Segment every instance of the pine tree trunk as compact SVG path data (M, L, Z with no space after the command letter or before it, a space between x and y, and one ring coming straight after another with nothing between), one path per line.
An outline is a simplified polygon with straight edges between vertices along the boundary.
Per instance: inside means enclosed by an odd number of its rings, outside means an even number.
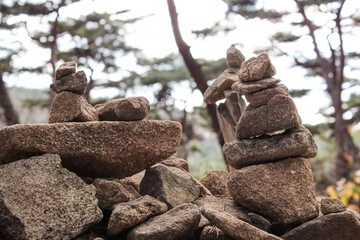
M17 113L13 107L4 82L3 80L2 73L0 73L0 106L4 111L5 118L6 122L6 125L11 125L20 123L19 122L19 118Z

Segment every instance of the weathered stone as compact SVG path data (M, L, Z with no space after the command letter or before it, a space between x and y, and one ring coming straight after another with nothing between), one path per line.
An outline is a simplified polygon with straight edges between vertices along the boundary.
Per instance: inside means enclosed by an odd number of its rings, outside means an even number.
M118 203L125 202L141 197L141 195L131 186L123 185L120 181L114 180L109 180L97 178L93 183L96 188L96 197L99 201L98 205L101 209L105 209L109 210L113 208L114 205Z
M131 186L138 192L140 193L140 185L141 181L143 178L145 174L145 170L144 170L140 172L128 177L120 179L120 182L123 184Z
M150 105L148 100L144 97L131 97L129 98L111 99L102 104L95 105L96 112L99 116L100 121L136 121L144 119L149 113L150 109Z
M251 225L252 225L264 231L268 232L270 229L272 225L270 221L260 215L259 215L255 213L249 212L247 214L251 221Z
M71 122L78 122L97 121L99 120L94 107L87 102L86 99L79 95L72 92L64 91L57 95L56 95L50 111L50 114L48 122L50 123Z
M332 198L322 198L320 202L321 209L321 213L325 215L332 213L336 213L346 211L346 207L340 200Z
M204 102L208 104L212 104L221 99L225 98L224 93L225 90L231 89L232 84L239 80L237 74L238 68L228 68L207 88L204 94Z
M228 163L232 166L237 169L247 166L262 163L270 162L275 160L293 157L300 157L311 158L316 156L317 152L317 147L309 130L302 125L298 128L295 128L288 130L282 134L271 136L247 139L243 139L227 143L223 146L223 151Z
M141 182L140 187L140 193L143 195L149 195L154 197L168 205L169 209L174 207L183 203L188 203L193 201L197 199L200 195L200 190L194 183L191 176L186 172L177 168L172 167L168 167L162 164L157 164L146 170L145 175Z
M236 48L235 45L230 45L232 46L227 49L227 59L226 63L229 68L232 67L236 68L240 68L241 64L245 61L245 57L244 56L241 52L241 51Z
M182 128L180 123L168 121L135 121L133 122L97 122L75 123L48 124L16 125L0 129L0 145L2 148L0 152L0 163L3 164L27 157L44 153L56 153L60 155L63 161L63 165L71 170L81 176L86 176L95 178L100 177L108 177L123 178L139 172L171 156L177 149L181 140Z
M259 56L251 58L242 64L238 73L239 78L241 82L259 80L273 76L276 72L275 67L273 66L267 53L263 52Z
M224 93L226 99L225 104L230 116L232 117L234 123L236 124L239 120L242 114L245 110L246 108L246 104L242 96L235 91L231 90L225 90Z
M161 161L161 163L167 166L172 167L177 167L186 171L189 172L189 166L187 161L181 158L173 157L169 157L168 159Z
M70 62L66 62L59 66L60 67L56 69L55 80L57 80L65 76L72 74L76 72L76 69L77 65L75 61L68 61Z
M268 217L273 221L286 225L294 223L301 223L317 217L319 211L318 204L315 198L314 188L312 176L311 166L308 160L304 158L290 158L288 159L271 163L248 166L230 173L228 180L228 188L230 193L237 203L252 211Z
M238 81L234 83L231 87L231 89L237 92L242 95L247 94L258 91L264 89L274 86L280 82L282 80L271 78L268 78L253 82L242 82Z
M269 133L281 130L295 128L301 125L302 121L297 111L297 109L292 99L286 96L282 95L276 95L268 101L268 104L257 108L250 106L247 107L244 113L241 117L238 123L237 128L237 139L244 139Z
M293 229L286 233L281 237L286 240L302 240L306 239L327 240L352 240L359 239L360 227L360 222L352 211L345 211L343 212L324 215L313 220L305 223Z
M227 178L229 174L229 172L220 170L214 170L207 172L205 176L199 180L207 189L209 189L212 194L216 196L230 196L230 194L227 188L226 181L227 183Z
M0 232L8 239L70 239L75 237L102 219L102 213L97 204L94 187L86 184L75 174L61 167L61 160L59 156L54 154L47 154L45 155L20 160L15 162L0 166Z
M161 214L167 211L168 209L166 204L150 196L147 195L140 198L124 203L120 203L115 205L114 209L111 214L108 225L107 230L107 235L110 237L117 235L123 231L131 228L143 222L151 217Z
M236 122L235 124L227 108L225 103L221 103L216 107L217 111L216 111L220 129L223 136L225 142L231 142L236 140Z
M218 228L214 226L206 226L202 231L200 236L200 240L231 240L234 238L232 238L227 235L222 231Z
M257 240L281 240L281 238L261 230L223 211L218 210L208 206L204 206L201 210L202 214L214 225L228 235L236 240L246 240L250 239Z
M84 94L87 84L87 79L86 75L84 71L77 71L79 72L68 75L56 80L50 85L50 89L56 93L58 94L63 91L69 91L80 95Z
M250 104L252 106L256 108L257 107L264 105L266 105L269 100L276 95L280 94L282 95L289 96L288 88L284 85L283 84L279 84L272 87L261 90L247 94L245 94L245 97Z
M190 203L186 203L180 205L165 213L161 215L156 216L150 219L144 223L132 229L127 235L127 240L137 240L141 239L152 240L175 240L186 239L191 236L198 225L200 220L200 212L199 208L195 205Z
M200 209L201 208L205 206L211 207L218 210L221 210L237 218L246 222L251 223L251 219L248 216L244 211L243 208L238 205L233 199L229 198L223 198L211 196L206 196L208 197L202 197L194 201L194 204L198 205Z

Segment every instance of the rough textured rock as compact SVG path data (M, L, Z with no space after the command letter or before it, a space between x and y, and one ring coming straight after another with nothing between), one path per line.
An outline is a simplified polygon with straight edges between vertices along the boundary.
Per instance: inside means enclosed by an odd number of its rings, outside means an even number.
M177 167L186 171L189 172L189 166L187 161L181 158L173 157L169 157L168 159L161 161L161 163L167 166L172 167Z
M202 214L214 225L231 237L237 240L281 240L281 238L261 230L241 220L240 220L225 212L217 210L208 206L204 206L201 210Z
M94 187L86 184L78 177L61 166L61 160L59 156L54 154L46 154L41 156L21 160L1 166L0 167L0 232L8 239L58 239L60 240L73 238L102 219L102 213L97 204Z
M99 117L100 121L136 121L144 119L149 113L150 109L150 105L148 100L144 97L131 97L129 98L112 99L107 101L103 104L95 105L96 111Z
M224 93L226 99L225 104L227 109L235 124L238 122L243 112L245 111L246 107L246 103L242 96L235 91L231 90L225 90Z
M224 144L223 151L228 163L235 168L238 169L242 167L256 164L270 162L275 160L293 157L300 157L311 158L316 156L317 152L317 147L309 130L302 126L298 128L294 128L287 131L285 133L273 136L262 137L258 138L244 139Z
M244 82L247 81L252 81L259 80L273 76L276 72L275 67L273 66L267 53L261 53L259 56L251 58L242 64L238 73L239 79Z
M336 213L346 211L346 207L340 200L332 198L322 198L320 202L321 209L321 213L325 215L332 213Z
M154 197L168 205L169 209L174 207L183 203L188 203L193 201L197 199L200 195L200 189L194 183L191 176L186 172L177 168L169 167L162 164L157 164L146 170L145 175L141 182L140 187L140 193L143 195L149 195Z
M286 96L282 95L276 95L268 101L268 104L257 108L250 106L247 107L244 113L241 117L237 125L237 139L244 139L269 133L281 130L294 128L300 126L302 121L297 111L297 109L292 99Z
M221 198L212 196L208 196L206 197L202 197L194 201L194 204L198 205L201 208L205 206L215 208L213 209L221 210L237 218L246 222L251 223L251 219L248 216L244 211L243 208L238 205L233 199L229 198Z
M56 69L55 80L57 80L65 76L72 74L76 72L77 63L74 61L68 61L70 62L66 62L59 66L60 67Z
M349 211L345 211L343 212L324 215L313 220L305 223L296 228L293 229L286 233L281 237L286 240L302 240L306 239L327 240L352 240L359 239L360 227L360 222L353 212Z
M99 201L98 205L101 209L105 209L109 210L113 208L114 205L118 203L125 202L141 197L141 195L131 186L123 185L120 181L116 180L111 180L101 179L97 178L93 183L96 188L96 197Z
M260 215L256 214L257 213L248 212L247 214L251 221L251 225L252 225L264 231L268 232L270 229L272 225L270 221Z
M161 214L167 211L168 209L166 204L150 196L147 195L142 197L135 200L124 203L120 203L115 206L111 214L108 225L107 230L108 237L112 237L143 222L151 217Z
M270 163L250 166L231 172L228 179L228 188L230 193L237 203L252 211L268 217L273 221L286 225L294 223L301 223L317 217L319 211L318 204L315 197L311 166L308 160L304 158L290 158L281 161Z
M48 122L50 123L71 122L78 122L97 121L99 120L94 107L87 102L86 99L79 95L72 92L64 91L57 95L56 95L50 111L50 114Z
M271 78L267 78L258 81L252 82L242 82L238 81L234 83L231 87L232 89L242 95L244 94L248 94L254 92L264 89L274 86L281 81L278 79Z
M80 95L84 94L85 89L87 85L87 79L86 75L84 71L78 71L78 72L67 75L55 80L50 86L51 90L58 94L63 91L69 91Z
M16 125L0 129L0 146L2 146L0 153L0 163L3 164L27 157L44 153L56 153L60 155L63 161L64 166L81 176L86 176L95 178L100 177L108 177L123 178L139 172L171 156L177 149L180 143L182 132L181 124L177 122L165 121L135 121L133 122L97 122L75 123L48 124Z
M220 129L223 136L225 142L231 142L236 140L236 124L233 120L228 109L227 108L225 103L221 103L216 107L217 111L216 111Z
M218 228L214 226L206 226L202 231L200 236L200 240L231 240L234 238L232 238L227 235L222 231Z
M128 177L120 179L120 182L126 185L132 186L136 191L140 193L140 185L141 181L143 178L145 174L145 170L144 170L140 172Z
M256 108L257 107L264 105L266 105L269 100L276 95L280 94L282 95L289 96L288 88L285 85L281 84L277 84L279 85L272 86L272 87L261 90L247 94L245 94L245 97L250 104L252 106Z
M245 61L245 57L243 55L240 50L238 50L234 45L230 45L232 46L227 49L227 59L226 63L228 67L240 68L241 64Z
M239 80L237 74L237 73L239 69L237 68L228 68L208 87L204 94L204 102L208 104L212 104L221 99L225 98L224 91L230 89L231 89L232 84Z
M193 234L199 223L200 219L200 212L199 208L195 205L190 203L186 203L180 205L165 213L161 215L153 217L144 223L134 228L129 232L127 236L127 240L137 240L141 239L152 240L176 240L185 239Z
M230 196L230 194L227 188L227 183L226 185L228 174L229 176L229 172L220 170L214 170L207 172L205 176L199 180L207 189L209 189L212 194L216 196Z

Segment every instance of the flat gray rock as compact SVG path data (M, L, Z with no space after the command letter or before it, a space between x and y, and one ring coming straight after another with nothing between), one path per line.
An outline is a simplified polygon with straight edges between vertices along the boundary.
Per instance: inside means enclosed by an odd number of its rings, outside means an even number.
M242 82L259 80L273 76L276 72L275 68L272 64L268 55L265 51L264 53L262 53L258 56L257 57L253 57L246 61L242 64L238 73L239 78Z
M275 160L293 157L299 157L312 158L316 156L317 152L317 147L309 130L301 125L300 127L291 129L282 134L271 136L247 139L243 139L227 143L223 147L223 151L228 163L233 167L237 169L247 166L262 163L270 162Z
M186 239L192 236L194 231L198 226L200 219L201 214L199 209L196 205L189 203L185 203L180 205L161 215L156 216L150 219L144 223L132 229L127 235L127 240L137 240L141 239L152 240L175 240Z
M101 211L97 204L94 187L86 184L75 174L62 167L60 156L53 154L46 154L44 155L20 160L15 162L0 166L0 232L8 239L49 239L64 240L71 239L83 232L93 225L99 222L103 216Z
M237 92L242 95L247 94L258 91L264 89L274 86L282 80L271 78L267 78L258 81L248 82L242 82L238 81L234 83L231 87L231 89Z
M77 64L75 61L68 61L70 62L66 62L59 66L60 67L56 69L55 78L55 80L57 80L65 76L72 74L76 72Z
M128 202L122 203L117 204L111 214L108 225L107 230L107 234L109 237L113 237L124 231L129 229L143 222L152 217L163 213L167 211L168 209L166 204L150 196L147 195L140 198Z
M267 105L262 106L257 108L250 106L247 107L244 113L241 117L237 125L237 139L244 139L278 131L281 130L295 128L300 126L302 122L301 118L298 113L295 104L291 98L283 95L276 95L268 101Z
M112 99L107 101L103 104L95 105L95 108L101 122L102 121L136 121L143 120L149 113L150 109L150 105L148 100L144 97L130 97L128 98Z
M98 121L99 119L96 112L95 108L86 101L86 99L79 95L72 92L67 91L63 91L56 95L50 111L48 123L74 122L79 122Z
M345 211L340 213L335 213L324 215L313 220L305 223L293 229L281 236L284 240L302 240L306 239L327 240L352 240L359 239L360 227L360 221L354 213L350 211Z
M256 108L262 106L262 105L266 105L269 100L276 95L280 94L282 95L289 96L288 88L285 85L281 84L277 84L277 85L261 90L254 92L246 94L245 95L246 100L250 103L250 105Z
M315 198L314 186L312 175L311 166L308 160L304 158L290 158L285 160L269 163L250 166L231 172L228 181L228 188L235 201L240 205L252 211L268 217L273 221L285 225L300 223L310 220L318 216L319 210L318 204Z
M51 90L58 94L63 91L68 91L81 95L83 95L87 85L87 79L86 75L84 71L78 71L78 72L67 75L55 80L50 86Z
M280 240L282 239L274 235L270 234L247 223L223 211L218 210L208 206L203 206L201 212L210 222L232 238L236 240Z
M142 180L140 186L140 193L143 195L149 195L167 204L170 209L174 207L183 203L188 203L192 202L197 199L200 195L200 191L199 187L195 185L190 174L184 171L177 168L171 167L166 166L162 164L157 164L146 170L145 175Z
M108 177L123 178L138 173L156 163L166 159L176 152L181 140L182 130L181 124L177 122L167 121L134 121L132 122L101 122L67 123L48 124L16 125L0 129L0 146L2 146L0 153L0 164L12 162L27 157L44 153L56 153L60 155L63 161L63 165L67 168L81 176L85 176L94 178L103 177Z

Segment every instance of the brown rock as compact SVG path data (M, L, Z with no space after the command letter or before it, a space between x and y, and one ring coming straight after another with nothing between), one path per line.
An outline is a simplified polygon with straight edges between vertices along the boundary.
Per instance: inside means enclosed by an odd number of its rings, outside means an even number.
M69 75L64 76L59 79L57 79L50 85L50 89L56 93L58 94L63 91L69 91L80 95L84 94L85 89L87 85L87 79L86 75L84 71L78 71L77 73L73 73Z
M259 56L251 58L242 64L238 73L239 78L242 82L259 80L273 76L276 72L275 67L273 66L267 53L263 52Z
M318 216L318 204L315 198L314 188L312 176L311 166L307 159L303 158L291 158L277 162L250 166L231 172L228 181L228 188L232 196L238 204L269 218L273 221L286 225L294 223L302 223Z
M302 240L306 239L327 240L352 240L359 239L360 227L360 222L352 211L345 211L343 212L324 215L313 220L305 223L296 228L293 229L286 233L281 237L286 240Z
M112 237L143 222L151 217L164 213L168 210L167 205L150 196L147 195L140 198L124 203L120 203L115 206L111 214L108 225L107 230L108 237Z
M69 61L71 62L66 62L59 66L60 67L56 69L55 79L57 80L65 76L72 74L76 72L76 69L77 65L75 61Z
M200 236L200 240L233 240L233 238L232 238L227 235L222 231L218 228L214 226L206 226L202 231Z
M86 184L75 174L62 167L60 156L53 154L46 154L44 155L20 160L15 162L0 166L0 231L6 239L44 239L67 240L75 237L100 221L103 216L101 211L98 207L94 187Z
M161 201L167 204L170 209L174 207L183 203L188 203L193 201L197 199L200 195L200 190L194 183L190 174L184 171L177 168L172 167L168 167L162 164L157 164L146 170L145 175L141 182L140 187L140 193L143 195L149 195L156 198Z
M205 206L201 210L202 214L214 225L231 237L236 240L281 240L281 238L261 230L241 220L240 220L225 212L217 210L211 207Z
M180 205L165 213L161 215L156 216L150 219L144 223L132 229L127 235L127 240L137 240L141 239L152 240L175 240L186 239L192 236L194 231L197 227L199 223L200 219L200 212L199 208L195 205L190 203L186 203Z
M316 156L317 152L317 147L309 130L302 126L291 129L282 134L271 136L247 139L243 139L227 143L223 146L223 151L228 163L232 166L237 169L247 166L256 164L269 162L281 159L293 157L300 157L311 158Z
M63 165L81 176L86 176L94 178L101 177L108 177L123 178L139 172L171 156L177 149L180 143L182 131L181 124L177 122L165 121L138 121L134 122L95 122L50 124L16 125L0 129L0 146L2 146L0 153L0 164L4 164L10 162L33 155L37 155L41 153L56 153L60 155L63 160Z
M237 74L238 69L236 68L228 68L208 87L204 94L204 102L208 104L212 104L221 99L225 98L224 93L225 90L231 89L232 84L237 81L239 81Z
M247 94L245 94L245 97L250 104L252 106L256 108L257 107L264 105L266 105L269 100L276 95L280 94L282 95L289 96L288 88L284 85L283 84L279 84L272 87L261 90Z
M244 211L242 207L237 204L233 199L229 198L221 197L208 196L206 197L202 197L194 201L194 205L195 204L201 208L205 206L214 208L215 209L223 211L241 220L246 222L251 223L251 219L248 216Z
M150 105L148 100L144 97L131 97L129 98L111 99L102 104L95 105L96 111L99 116L100 121L136 121L144 119L149 113L150 109Z
M267 219L262 216L255 213L249 212L247 214L251 221L251 225L252 225L264 231L268 232L272 226L271 222Z
M241 52L241 51L236 48L235 45L230 45L232 46L227 49L227 59L226 63L229 68L232 67L236 68L240 68L241 64L245 61L245 58Z
M93 183L96 188L96 197L99 201L98 205L101 209L105 209L109 210L113 208L114 205L118 203L125 202L141 197L141 195L131 186L124 185L120 182L116 180L111 180L101 179L97 178Z
M320 200L321 208L321 213L325 215L332 213L336 213L346 211L346 207L340 200L332 198L324 198Z
M81 122L94 121L98 121L98 117L96 113L95 108L88 103L85 98L77 94L67 91L63 91L55 97L54 101L51 108L48 123L72 122Z
M227 178L229 174L229 172L220 170L213 170L206 173L206 175L199 181L208 189L209 189L212 194L216 196L230 196L230 194L227 188Z
M227 108L225 103L221 103L216 107L217 111L216 111L220 129L223 136L225 142L231 142L236 140L236 124L233 120Z
M258 81L252 82L242 82L238 81L234 83L231 87L232 89L242 95L244 94L248 94L254 92L264 89L274 86L281 81L278 79L271 78L267 78Z
M189 166L187 161L181 158L173 157L169 157L168 159L161 161L161 163L167 166L172 167L177 167L186 171L189 172Z
M291 98L283 95L276 95L268 101L268 104L257 108L253 108L252 106L248 106L243 114L240 119L237 126L237 139L244 139L269 133L281 130L295 128L301 125L302 121L298 113L295 105Z
M234 123L236 124L239 120L246 108L246 104L242 96L235 91L231 90L225 90L224 93L226 99L225 104L228 111L233 120Z
M131 186L138 192L140 192L140 185L141 181L143 178L145 174L145 170L142 171L133 175L132 176L120 179L119 181L123 184Z

